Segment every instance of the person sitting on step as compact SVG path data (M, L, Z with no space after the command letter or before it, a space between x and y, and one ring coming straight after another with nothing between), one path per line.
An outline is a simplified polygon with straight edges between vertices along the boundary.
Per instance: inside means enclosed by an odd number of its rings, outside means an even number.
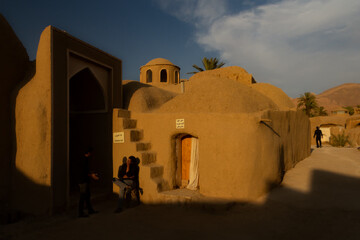
M119 166L118 173L118 180L117 178L113 178L113 182L120 188L119 194L118 205L115 211L117 213L122 211L123 210L124 200L125 197L127 192L132 190L135 189L136 193L135 192L137 204L139 204L140 199L139 196L139 159L135 158L134 156L130 156L129 158L124 157L123 162L123 164Z

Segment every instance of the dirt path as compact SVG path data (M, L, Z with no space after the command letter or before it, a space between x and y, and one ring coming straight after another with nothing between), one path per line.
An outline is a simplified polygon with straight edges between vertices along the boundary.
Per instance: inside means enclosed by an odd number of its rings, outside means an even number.
M325 147L321 149L315 149L310 157L301 162L293 169L287 172L282 185L274 190L267 196L259 200L257 204L245 204L239 203L227 209L222 206L192 206L184 207L159 205L153 206L142 205L138 207L127 210L120 214L111 213L115 203L111 201L104 202L96 205L100 213L85 219L76 218L76 211L47 219L28 220L3 227L0 232L0 239L68 239L119 239L123 238L136 239L318 239L360 239L360 151L353 149Z

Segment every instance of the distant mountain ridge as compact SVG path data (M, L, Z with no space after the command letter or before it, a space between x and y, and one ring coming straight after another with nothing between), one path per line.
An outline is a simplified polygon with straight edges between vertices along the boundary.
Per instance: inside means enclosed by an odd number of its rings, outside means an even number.
M341 85L331 88L317 95L315 94L319 106L323 106L329 113L329 111L341 108L345 106L351 106L356 107L354 106L360 105L360 83L346 83ZM293 101L297 106L297 97Z

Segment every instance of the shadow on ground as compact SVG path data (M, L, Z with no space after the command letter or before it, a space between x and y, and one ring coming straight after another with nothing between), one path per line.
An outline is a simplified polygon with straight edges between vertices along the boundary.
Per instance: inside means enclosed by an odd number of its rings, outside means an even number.
M271 192L263 203L229 202L203 202L193 203L189 202L181 204L141 205L137 207L128 209L118 215L113 213L116 203L116 199L108 199L94 204L100 213L84 219L76 218L76 209L71 209L66 213L49 218L28 219L18 223L2 226L0 239L113 239L125 236L135 239L287 239L359 239L360 229L360 179L328 172L316 170L312 173L311 192L303 193L284 187L278 187Z

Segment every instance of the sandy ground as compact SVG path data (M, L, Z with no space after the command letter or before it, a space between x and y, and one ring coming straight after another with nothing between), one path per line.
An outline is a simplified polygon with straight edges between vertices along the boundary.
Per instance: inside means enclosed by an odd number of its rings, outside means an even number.
M43 219L27 219L14 224L0 226L0 239L78 239L119 239L123 238L136 239L282 239L360 239L360 153L357 149L325 147L320 149L314 149L311 156L301 162L293 169L286 173L283 183L268 194L255 203L242 203L219 205L212 205L206 204L181 206L167 205L141 205L135 208L128 209L119 215L112 212L116 203L110 200L94 204L100 212L88 218L76 218L76 209L65 214Z

